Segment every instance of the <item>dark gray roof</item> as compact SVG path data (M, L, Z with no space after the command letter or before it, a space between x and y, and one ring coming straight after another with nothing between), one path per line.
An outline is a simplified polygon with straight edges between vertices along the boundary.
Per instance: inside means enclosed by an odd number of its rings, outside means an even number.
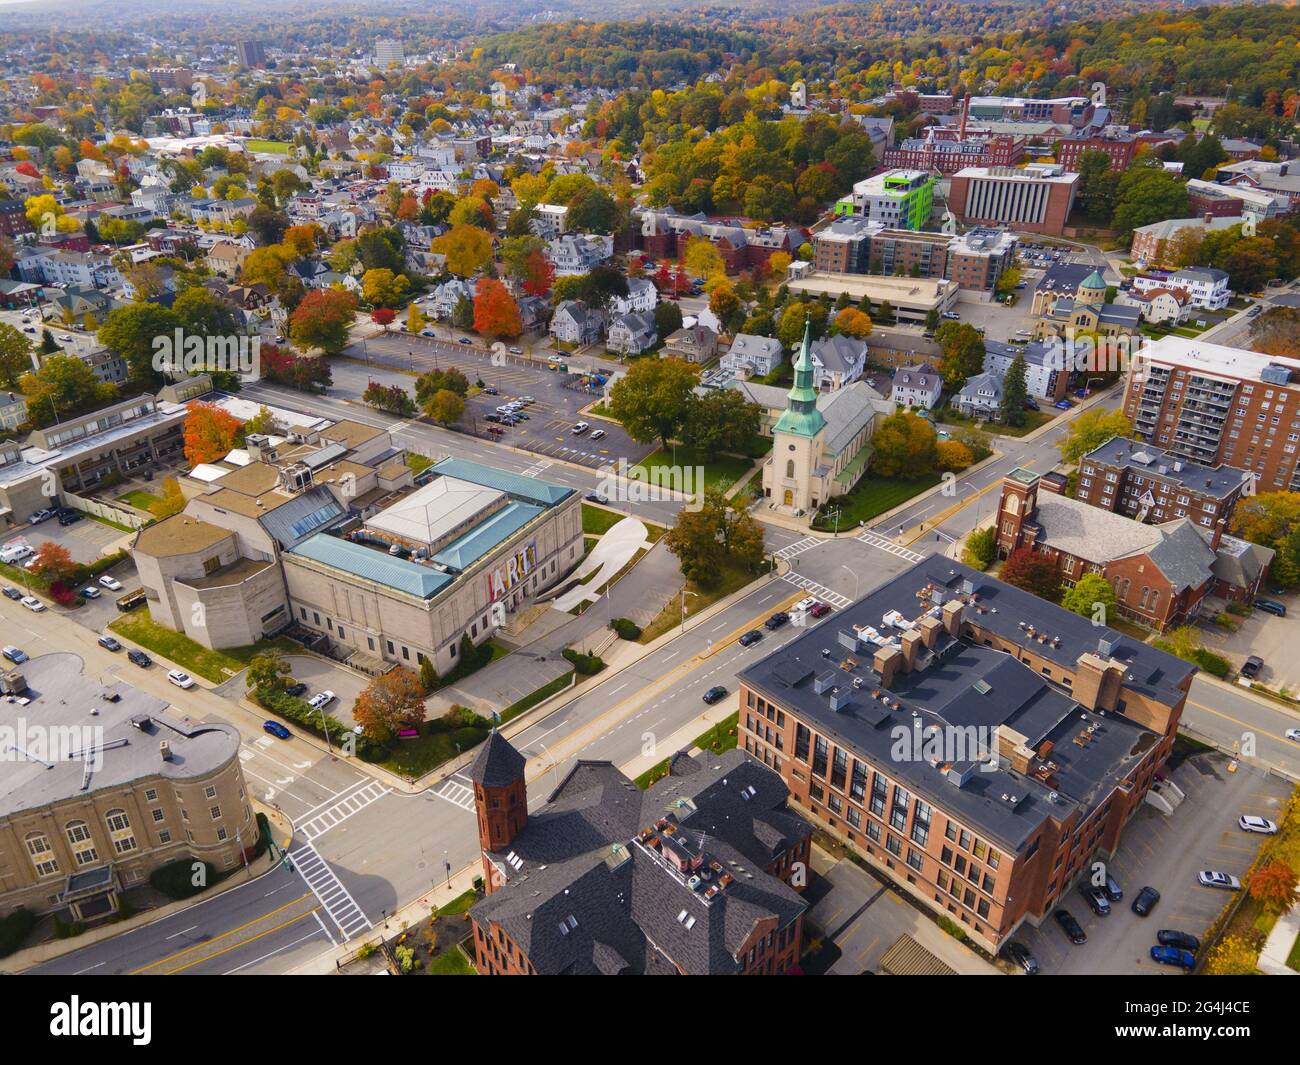
M470 778L476 783L486 787L504 787L523 777L526 762L522 755L494 728L480 749L470 769Z
M1180 456L1148 444L1121 437L1115 437L1086 454L1081 462L1093 462L1126 470L1138 475L1182 486L1208 497L1224 499L1240 489L1248 474L1243 470L1224 465L1210 467L1192 462Z

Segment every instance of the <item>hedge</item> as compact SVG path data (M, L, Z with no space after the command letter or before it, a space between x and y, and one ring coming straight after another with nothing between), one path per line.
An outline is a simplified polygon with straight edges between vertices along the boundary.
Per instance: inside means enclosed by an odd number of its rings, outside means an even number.
M563 657L573 665L577 673L587 676L595 675L605 668L605 664L599 655L582 653L571 649L565 649L562 653Z
M220 873L215 866L205 862L197 863L202 865L204 870L204 883L197 887L193 882L194 867L197 861L192 856L171 862L156 869L150 875L150 885L160 892L175 900L188 898L203 891L218 882Z
M365 736L356 734L351 728L330 715L314 709L304 699L281 692L265 693L260 688L253 693L254 700L265 709L338 746L351 742L357 755L367 761L378 761L386 755L386 749Z
M21 947L37 921L37 916L25 908L19 907L0 920L0 957L6 957Z
M610 623L611 627L621 639L628 641L635 641L639 639L642 633L642 629L629 619L620 617L615 619Z
M1193 654L1193 658L1196 664L1202 669L1214 676L1220 678L1226 677L1231 671L1231 664L1221 656L1199 647Z

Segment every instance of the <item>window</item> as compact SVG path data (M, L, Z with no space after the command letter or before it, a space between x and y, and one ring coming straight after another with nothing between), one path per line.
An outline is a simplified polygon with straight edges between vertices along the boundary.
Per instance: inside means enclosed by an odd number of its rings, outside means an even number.
M890 816L890 826L899 831L903 830L906 824L908 807L910 803L910 794L900 786L895 786L894 798Z
M823 736L816 736L814 743L814 753L812 765L812 771L816 776L826 777L829 750L828 742Z
M79 865L88 865L98 860L98 854L88 824L84 821L71 821L65 828L65 833L72 849L75 861Z
M848 761L846 752L840 748L836 748L833 755L831 781L831 785L839 790L844 791L847 775Z
M870 807L871 813L878 817L883 818L888 782L877 772L873 779Z
M105 816L105 822L116 854L125 854L134 851L137 846L128 815L121 809L115 809L109 811Z
M913 816L913 824L911 834L911 839L923 848L928 842L931 814L931 809L928 804L918 799L916 805Z
M796 734L795 757L804 762L808 762L809 755L810 739L811 735L809 729L801 723L796 723Z
M25 839L26 847L38 877L44 877L59 874L59 864L50 846L48 838L43 833L31 833Z
M864 800L867 780L867 771L865 765L855 759L853 763L850 791L850 796L856 801L860 803Z

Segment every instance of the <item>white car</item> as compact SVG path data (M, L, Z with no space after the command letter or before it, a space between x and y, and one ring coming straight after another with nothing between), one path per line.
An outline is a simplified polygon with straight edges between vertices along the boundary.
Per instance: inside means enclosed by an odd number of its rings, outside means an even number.
M336 695L331 691L325 690L311 697L309 704L314 710L322 710L336 699Z
M1287 729L1284 734L1287 739L1296 742L1300 742L1300 728Z
M808 596L796 603L793 609L792 613L802 613L808 611L818 603L816 597Z
M570 430L571 434L576 435L580 435L588 430L589 424L585 422L578 422Z
M46 608L45 604L38 598L29 595L23 597L20 601L24 607L35 612L43 612Z
M1255 815L1241 815L1238 822L1240 829L1247 832L1273 835L1278 832L1278 827L1275 822Z
M100 597L101 593L99 589L92 586L87 586L81 590L81 595L88 599L96 599Z
M606 431L602 429L596 429L591 434L590 438L593 442L601 439L606 435Z
M178 670L171 670L167 675L168 680L172 683L184 689L189 689L195 686L194 680L187 674Z
M105 575L100 577L98 583L102 586L113 591L122 591L123 585L113 577Z
M1238 878L1220 871L1210 871L1206 870L1198 872L1198 880L1201 885L1229 890L1240 890L1241 884Z

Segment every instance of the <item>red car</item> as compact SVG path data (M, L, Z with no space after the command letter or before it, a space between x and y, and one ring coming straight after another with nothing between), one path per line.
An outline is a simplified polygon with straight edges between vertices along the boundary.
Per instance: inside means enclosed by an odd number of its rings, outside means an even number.
M832 609L830 605L820 601L811 607L809 612L813 618L820 618L830 613Z

